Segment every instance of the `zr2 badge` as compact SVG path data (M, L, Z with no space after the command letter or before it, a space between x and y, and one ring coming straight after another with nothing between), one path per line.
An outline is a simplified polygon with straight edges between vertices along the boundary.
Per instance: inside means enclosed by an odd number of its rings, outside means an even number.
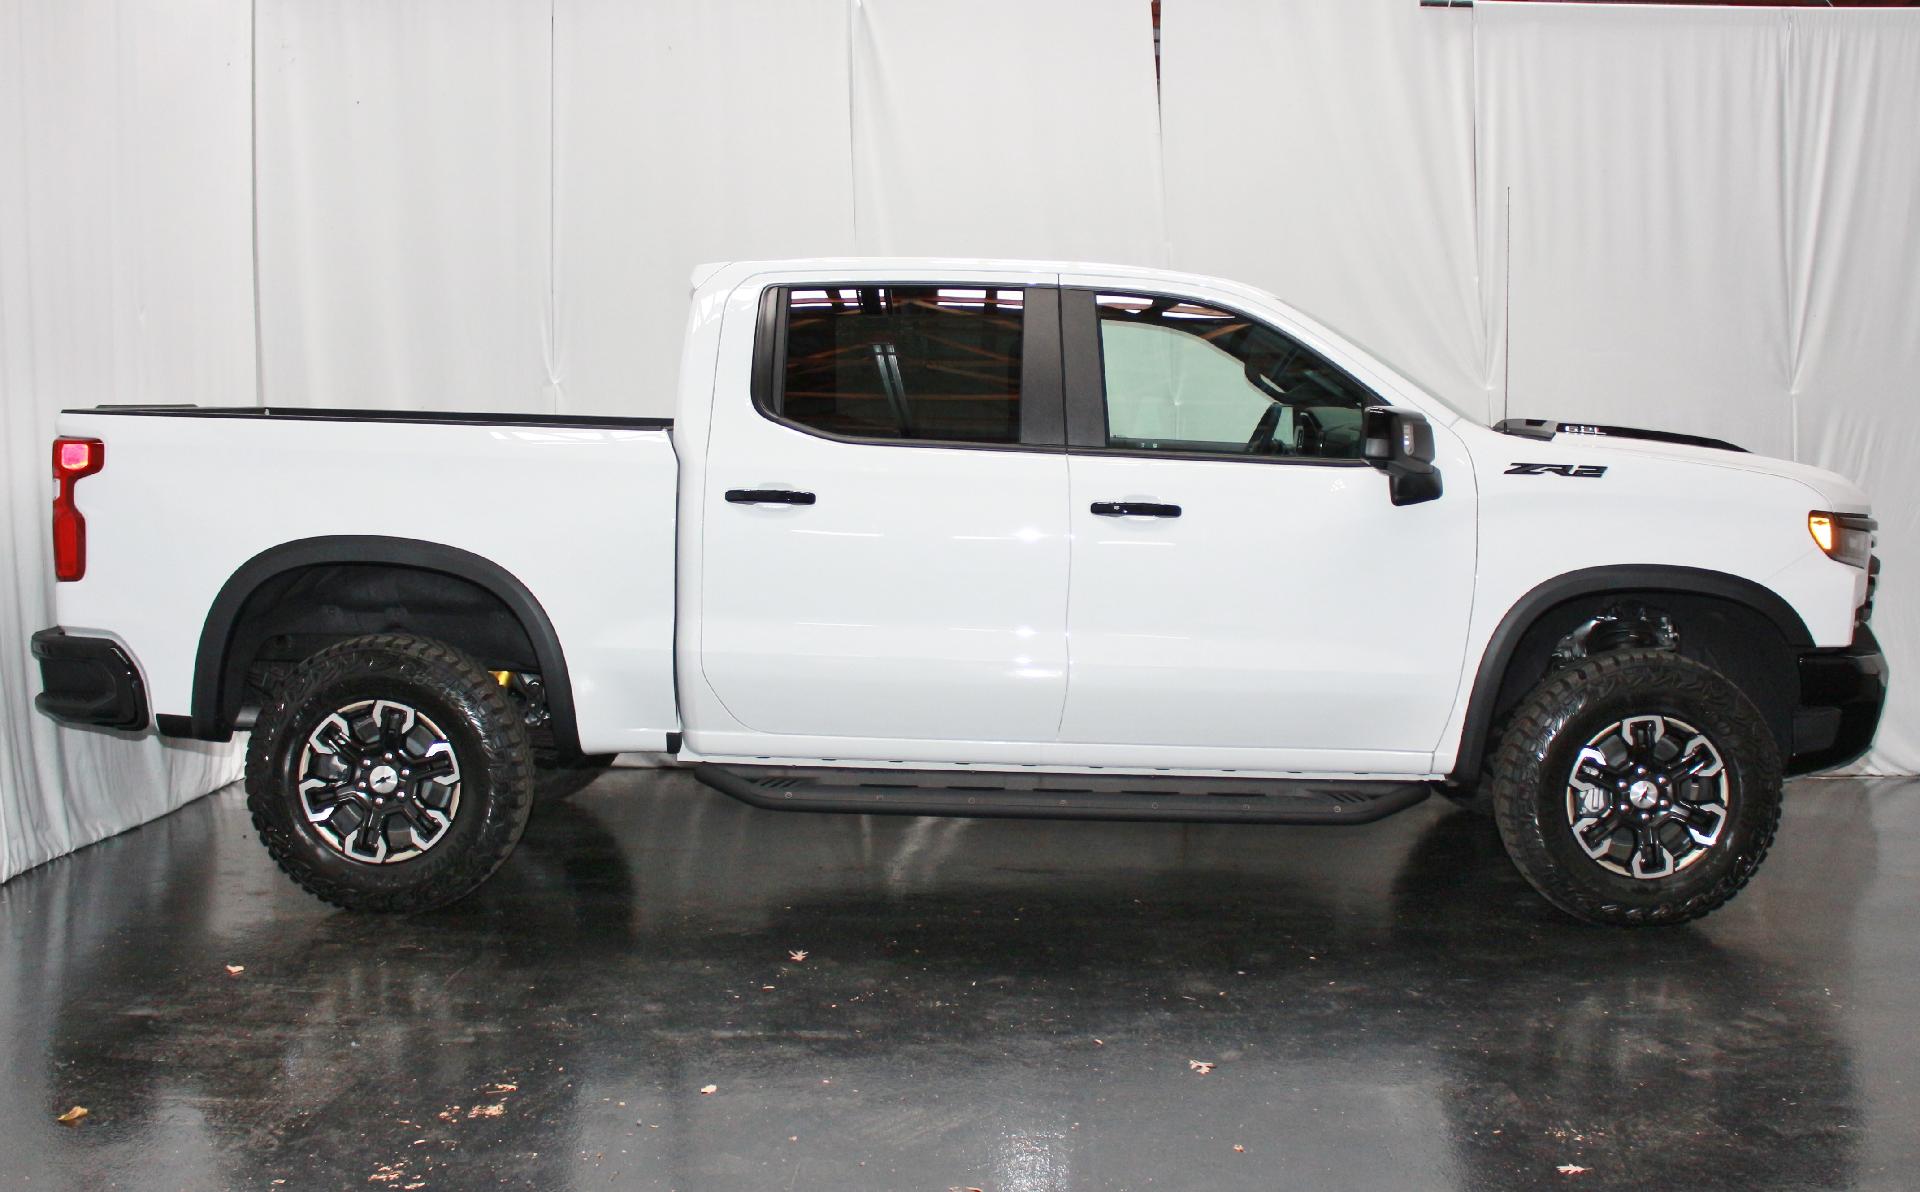
M1505 474L1512 475L1544 475L1551 474L1565 477L1582 478L1600 478L1606 473L1607 467L1603 465L1582 465L1515 462L1510 465Z

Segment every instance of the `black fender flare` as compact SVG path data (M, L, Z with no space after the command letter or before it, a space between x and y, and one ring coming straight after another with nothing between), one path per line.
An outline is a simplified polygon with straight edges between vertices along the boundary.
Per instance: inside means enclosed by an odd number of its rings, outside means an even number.
M577 747L579 733L564 652L549 617L529 588L509 571L484 557L440 543L386 536L338 535L295 540L264 550L240 566L220 589L204 621L197 649L191 700L191 737L204 740L227 740L236 727L224 709L226 694L239 679L243 661L228 657L235 626L248 599L266 582L288 572L316 565L347 563L403 566L450 575L476 584L500 600L514 614L531 643L540 667L556 739L564 746Z
M1613 565L1582 569L1558 575L1534 587L1512 605L1493 632L1482 655L1470 695L1451 780L1464 786L1473 783L1480 775L1500 691L1509 663L1525 634L1543 614L1568 601L1627 592L1675 592L1717 597L1745 606L1775 625L1789 646L1804 649L1814 645L1810 631L1796 610L1779 594L1754 581L1719 571L1668 565Z

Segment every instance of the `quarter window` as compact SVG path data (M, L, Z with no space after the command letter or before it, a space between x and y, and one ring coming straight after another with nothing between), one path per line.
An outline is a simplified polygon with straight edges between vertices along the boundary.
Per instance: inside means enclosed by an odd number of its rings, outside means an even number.
M1102 293L1097 299L1109 446L1134 450L1355 460L1363 455L1363 409L1376 400L1368 390L1314 352L1275 329L1236 313L1173 297Z
M784 358L778 391L771 396L774 414L804 427L839 436L885 440L923 440L1006 445L1019 442L1024 294L1021 289L926 285L851 285L786 291Z

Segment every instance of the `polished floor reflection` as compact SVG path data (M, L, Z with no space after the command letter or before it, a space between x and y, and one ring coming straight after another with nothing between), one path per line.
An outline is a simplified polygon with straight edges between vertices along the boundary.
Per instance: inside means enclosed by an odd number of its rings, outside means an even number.
M745 808L678 775L620 769L539 812L518 854L484 892L452 910L414 919L359 918L322 907L279 877L256 842L234 790L0 886L0 1187L291 1188L985 1189L1659 1187L1913 1187L1920 1173L1920 782L1797 782L1779 844L1752 889L1701 925L1636 933L1564 921L1523 886L1486 824L1435 800L1376 826L1330 829L972 821L784 815ZM91 1112L75 1127L53 1121L74 1103Z

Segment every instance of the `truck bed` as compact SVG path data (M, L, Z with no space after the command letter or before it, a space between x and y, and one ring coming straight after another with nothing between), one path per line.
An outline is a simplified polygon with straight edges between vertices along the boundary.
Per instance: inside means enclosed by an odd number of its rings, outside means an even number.
M77 488L77 503L87 522L87 575L61 587L61 617L66 630L116 638L139 660L152 708L160 716L184 718L196 711L196 665L211 612L242 568L254 573L323 539L336 554L359 540L373 556L452 570L464 555L498 565L537 600L565 652L581 747L591 753L660 749L678 726L672 679L676 465L669 420L455 412L145 405L67 410L59 417L59 434L97 438L105 444L105 466Z

